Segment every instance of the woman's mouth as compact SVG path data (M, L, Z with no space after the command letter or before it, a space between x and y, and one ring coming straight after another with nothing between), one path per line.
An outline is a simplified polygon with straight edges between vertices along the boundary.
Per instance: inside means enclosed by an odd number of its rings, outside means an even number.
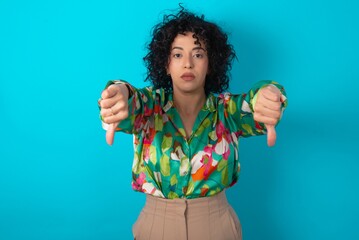
M191 73L185 73L181 75L181 78L186 81L189 81L194 79L195 77L195 75Z

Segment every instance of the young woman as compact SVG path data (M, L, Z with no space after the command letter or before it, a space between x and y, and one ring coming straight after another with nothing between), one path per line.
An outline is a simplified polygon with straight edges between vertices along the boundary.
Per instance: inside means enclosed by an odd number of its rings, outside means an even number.
M246 94L237 94L223 93L228 87L231 64L235 54L233 48L227 41L227 35L216 25L182 8L177 14L165 16L163 22L155 26L152 40L148 46L149 52L144 58L148 71L147 80L151 81L152 86L139 90L124 80L110 81L103 92L99 101L103 126L107 130L106 137L108 143L112 145L115 131L129 133L134 135L133 189L146 194L146 204L133 228L134 239L182 239L196 240L207 239L242 239L241 226L237 216L227 201L224 190L237 182L240 167L238 157L238 138L264 134L268 134L268 145L274 145L276 135L274 127L280 118L287 103L284 90L279 84L271 81L260 81Z

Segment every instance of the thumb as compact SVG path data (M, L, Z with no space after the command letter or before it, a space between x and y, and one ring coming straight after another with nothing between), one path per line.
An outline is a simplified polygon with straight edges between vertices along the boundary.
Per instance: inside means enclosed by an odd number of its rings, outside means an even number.
M275 127L276 126L272 125L265 124L265 125L267 129L267 142L268 146L270 146L271 147L275 145L276 139L276 132Z
M106 134L106 141L108 145L112 145L114 141L114 136L117 124L115 123L111 123L113 124L109 124Z

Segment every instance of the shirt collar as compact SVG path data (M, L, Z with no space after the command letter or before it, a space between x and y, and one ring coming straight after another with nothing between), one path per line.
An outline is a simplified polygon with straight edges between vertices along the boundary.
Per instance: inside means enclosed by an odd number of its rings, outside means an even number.
M166 112L174 106L173 99L173 93L164 94L164 92L162 89L161 94L161 106L164 111L165 112ZM217 105L216 97L213 93L209 93L209 94L204 105L202 109L204 111L208 111L212 112L216 111Z

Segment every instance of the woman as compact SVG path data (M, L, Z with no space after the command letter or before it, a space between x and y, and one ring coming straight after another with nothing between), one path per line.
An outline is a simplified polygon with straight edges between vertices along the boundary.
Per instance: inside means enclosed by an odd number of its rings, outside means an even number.
M238 138L267 133L269 146L275 143L275 127L287 103L284 94L284 89L273 81L262 81L257 84L246 94L237 94L223 93L228 87L231 64L235 54L233 48L227 41L227 35L215 24L204 20L203 16L199 17L182 8L177 14L165 16L163 22L155 26L152 40L148 46L149 52L144 58L148 71L147 79L154 85L140 90L125 81L110 81L102 93L99 103L104 128L107 130L106 137L108 144L112 145L115 131L120 131L134 135L134 157L132 186L134 190L146 193L146 204L133 228L134 239L187 239L191 240L212 239L242 239L241 227L237 216L227 201L224 190L236 183L240 168L238 157Z

